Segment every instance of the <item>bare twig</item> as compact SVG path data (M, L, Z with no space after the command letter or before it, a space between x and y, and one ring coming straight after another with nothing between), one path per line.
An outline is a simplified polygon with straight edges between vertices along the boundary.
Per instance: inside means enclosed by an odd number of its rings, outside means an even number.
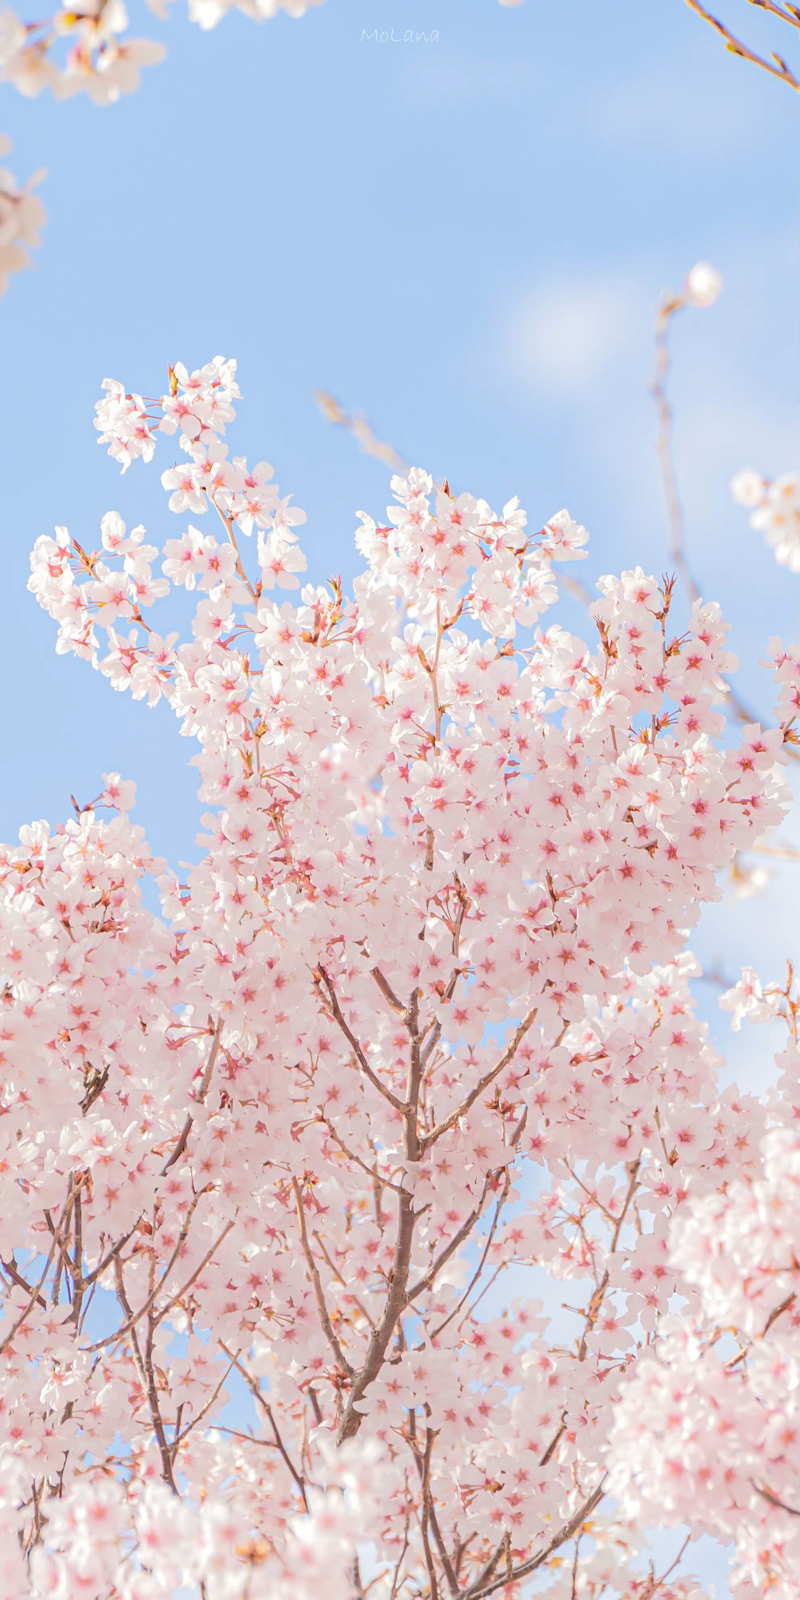
M56 1241L54 1237L43 1271L35 1287L31 1290L29 1300L10 1330L0 1345L0 1355L7 1348L26 1319L34 1305L40 1297L39 1292L44 1284L51 1267L56 1247Z
M426 1444L422 1464L422 1512L420 1522L420 1528L430 1586L430 1600L438 1600L438 1580L429 1541L428 1532L431 1510L430 1471L431 1456L435 1433L429 1427L426 1431ZM456 1584L456 1594L458 1589Z
M581 1362L585 1360L587 1351L587 1339L596 1322L601 1309L610 1278L609 1270L607 1268L592 1297L587 1311L583 1334L579 1345L578 1358ZM620 1214L615 1225L608 1253L613 1257L616 1251L620 1233L630 1205L638 1185L638 1177L641 1161L640 1156L628 1165L629 1184Z
M800 81L790 69L784 58L771 51L771 60L765 59L733 35L727 26L705 9L699 0L685 0L690 8L713 28L725 42L726 49L731 53L760 67L772 76L783 81L796 91L800 91ZM798 18L772 0L748 0L752 4L772 14L796 28L800 25Z
M654 327L655 349L655 371L651 389L658 415L657 451L670 529L670 554L691 602L699 603L702 597L687 557L683 511L678 489L673 450L673 415L668 396L668 383L670 371L669 335L672 318L691 303L685 293L667 293L659 304ZM734 692L727 679L723 677L728 697L728 704L734 716L744 724L759 723L763 727L770 726ZM786 747L789 758L800 761L800 752L789 743ZM694 0L687 0L687 4L694 5Z
M403 1186L398 1196L395 1250L383 1315L373 1329L361 1370L354 1378L338 1437L339 1443L358 1432L362 1419L359 1403L369 1385L379 1373L391 1338L406 1305L415 1221L413 1194ZM416 1165L426 1148L418 1129L419 1099L425 1068L419 1017L419 991L415 988L402 1017L410 1040L404 1103L397 1102L403 1119L403 1147L405 1161Z
M503 1193L498 1199L494 1215L478 1265L465 1291L460 1298L455 1308L437 1328L431 1336L432 1340L437 1339L452 1320L459 1314L476 1284L482 1275L495 1235L501 1211L507 1198L510 1187L510 1180L507 1168Z
M32 1295L34 1300L45 1310L47 1306L47 1302L43 1296L35 1290L31 1290L31 1286L19 1272L12 1255L12 1262L0 1261L0 1266L16 1285L21 1288L27 1293Z
M335 426L342 427L356 439L364 453L403 473L408 472L408 465L392 446L377 439L367 419L359 416L350 416L344 412L338 401L325 390L316 390L314 396L323 415L327 421Z

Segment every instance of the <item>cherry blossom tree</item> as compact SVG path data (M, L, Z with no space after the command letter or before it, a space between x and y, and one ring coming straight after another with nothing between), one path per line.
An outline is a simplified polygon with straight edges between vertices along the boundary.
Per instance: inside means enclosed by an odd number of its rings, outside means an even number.
M788 1483L791 1433L780 1395L797 1374L796 1121L796 999L747 973L728 1005L785 1016L791 1033L778 1088L762 1100L719 1087L719 1058L693 1008L687 936L733 855L781 819L798 696L798 656L771 642L780 700L775 727L747 726L724 748L724 673L736 668L717 606L699 600L676 637L672 586L637 569L599 581L589 644L542 618L557 599L555 566L583 558L588 534L562 510L532 533L515 498L498 511L415 468L395 478L385 523L359 512L360 572L353 585L306 583L297 511L266 464L228 455L225 432L235 418L235 363L218 358L197 372L171 368L167 392L151 402L107 380L95 426L122 470L176 441L161 479L182 530L158 547L109 511L98 548L62 529L35 542L30 587L58 625L58 643L139 700L168 702L195 748L205 813L198 861L181 876L153 855L130 815L135 786L116 773L64 824L31 823L0 855L0 950L2 957L0 1596L140 1600L189 1591L210 1600L399 1600L519 1596L544 1579L554 1600L607 1596L692 1600L701 1595L683 1528L737 1543L736 1595L788 1598L797 1506ZM677 1528L664 1568L647 1564L647 1528ZM196 597L189 631L176 629L176 589Z

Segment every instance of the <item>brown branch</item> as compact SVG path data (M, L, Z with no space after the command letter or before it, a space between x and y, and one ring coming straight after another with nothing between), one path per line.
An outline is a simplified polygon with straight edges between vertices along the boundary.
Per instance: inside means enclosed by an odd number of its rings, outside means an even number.
M315 977L321 980L327 993L331 1012L340 1029L348 1040L361 1068L368 1080L398 1113L402 1114L404 1108L402 1103L381 1081L370 1065L361 1045L347 1023L341 1010L335 988L324 968L320 965L316 968Z
M435 1432L427 1427L425 1452L421 1463L422 1471L422 1513L420 1521L420 1529L430 1584L430 1600L438 1600L438 1581L428 1535L431 1509L430 1464ZM458 1585L454 1592L458 1593Z
M348 1289L346 1281L332 1259L321 1236L317 1231L313 1229L313 1236L327 1264L334 1276L345 1291L350 1301L364 1317L370 1328L375 1326L373 1319L359 1298L352 1294Z
M768 1318L762 1333L761 1337L764 1338L776 1320L795 1302L796 1295L793 1290L778 1306L773 1309Z
M357 1406L369 1385L379 1373L392 1335L406 1304L415 1218L412 1195L403 1187L398 1197L398 1223L393 1262L389 1275L389 1287L383 1315L372 1331L363 1365L354 1379L337 1438L337 1444L358 1433L363 1417ZM412 1100L404 1109L404 1142L407 1158L418 1161L419 1151L416 1129L416 1100Z
M406 1478L406 1495L405 1508L404 1539L400 1554L395 1566L389 1600L395 1600L397 1592L400 1572L408 1547L409 1541L410 1509L408 1494L408 1487Z
M273 1431L275 1445L282 1457L301 1495L305 1509L308 1510L308 1505L303 1478L294 1465L285 1448L270 1405L265 1399L257 1382L242 1364L237 1356L233 1357L223 1341L219 1340L219 1346L231 1359L233 1365L244 1379L257 1402L261 1407L268 1419ZM254 1439L254 1443L263 1442Z
M777 1319L792 1306L796 1299L796 1295L793 1290L770 1314L764 1327L758 1338L763 1339ZM725 1370L732 1370L747 1356L753 1345L749 1344L740 1349L735 1356L729 1359L725 1364Z
M182 1432L179 1427L183 1405L179 1406L175 1430L175 1435L171 1447L173 1462L178 1450L187 1436L196 1428L213 1407L234 1364L234 1359L232 1358L228 1367L221 1377L211 1396L207 1402Z
M793 4L782 5L774 3L774 0L747 0L759 9L769 12L800 31L800 8Z
M30 1285L19 1272L12 1257L11 1263L0 1259L0 1267L12 1280L17 1286L22 1288L27 1293L33 1296L33 1298L43 1309L47 1309L47 1300L36 1290L32 1289Z
M562 1414L562 1421L560 1426L544 1453L539 1462L540 1466L547 1465L551 1459L556 1449L558 1444L566 1429L566 1410Z
M800 1517L800 1510L788 1505L775 1495L769 1490L761 1487L751 1480L752 1486L758 1495L773 1506L782 1510L793 1516Z
M139 1222L137 1218L137 1224L118 1240L101 1261L84 1280L86 1287L91 1286L106 1270L133 1235Z
M478 1204L440 1253L425 1275L407 1292L406 1303L408 1304L431 1286L438 1273L468 1236L482 1212L484 1203L489 1187L488 1176L484 1181L481 1198Z
M511 1062L520 1043L534 1022L537 1012L534 1006L519 1024L512 1039L493 1068L484 1075L454 1111L420 1140L422 1152L426 1151L446 1132L453 1128L468 1112L479 1097Z
M772 59L776 65L758 55L731 33L728 27L706 10L699 0L686 0L687 5L702 18L722 37L729 52L760 67L772 76L785 82L796 91L800 91L800 81L791 71L784 59L773 52ZM767 10L797 28L798 21L779 7L764 0L748 0L760 9Z
M232 1219L228 1222L215 1242L206 1253L185 1284L170 1299L164 1307L159 1310L154 1319L154 1325L157 1326L164 1318L172 1308L188 1291L214 1256L217 1250L234 1226L236 1222Z
M406 1008L396 995L378 966L371 969L371 974L373 978L391 1007L399 1015L405 1018Z
M203 1104L209 1089L213 1069L219 1049L223 1024L221 1016L217 1023L208 1057L204 1071L200 1089L196 1098L197 1103ZM175 1149L161 1169L160 1176L164 1176L167 1172L179 1159L185 1149L189 1134L193 1125L193 1118L190 1112L186 1118Z
M179 1256L186 1241L194 1212L198 1203L211 1186L209 1185L198 1191L193 1200L179 1234L175 1247L158 1283L151 1291L146 1301L136 1314L131 1313L132 1319L115 1333L87 1347L83 1347L87 1354L115 1343L140 1321L150 1310ZM208 1255L197 1271L199 1272L209 1257ZM227 1233L234 1224L230 1223L224 1232ZM119 1259L118 1255L115 1259L115 1269ZM176 1303L174 1297L170 1304ZM195 1273L190 1281L194 1281Z
M147 1402L162 1461L162 1476L174 1494L178 1494L174 1476L172 1455L161 1413L153 1364L153 1324L150 1318L148 1327L145 1354L142 1353L134 1324L138 1319L134 1318L125 1288L121 1261L118 1255L114 1261L115 1281L118 1300L129 1322L133 1359Z
M642 1594L641 1600L650 1600L669 1578L682 1559L691 1539L691 1533L685 1539L677 1555L671 1564L661 1576L656 1579L654 1571L651 1567L651 1579Z
M54 1231L50 1250L42 1273L38 1282L32 1290L27 1304L0 1345L0 1355L5 1351L26 1319L37 1300L52 1265L54 1254L57 1247L57 1235ZM73 1199L73 1194L71 1191L65 1203L58 1226L59 1232L67 1215Z
M314 390L314 397L325 419L335 426L342 427L356 439L364 453L390 466L397 471L407 473L408 465L392 446L377 439L367 419L363 417L351 417L345 413L337 400L325 390Z
M501 1210L506 1201L510 1185L508 1169L506 1169L506 1177L503 1194L499 1197L485 1245L477 1268L465 1291L458 1302L455 1308L437 1328L431 1336L431 1340L438 1338L447 1326L460 1312L483 1272L495 1234Z
M372 1331L363 1365L354 1379L337 1438L338 1443L358 1433L363 1417L357 1406L369 1385L379 1373L392 1335L406 1305L415 1221L413 1195L402 1186L398 1198L398 1219L393 1263L389 1276L389 1287L382 1317ZM395 1102L403 1117L403 1148L406 1162L418 1164L427 1144L420 1136L418 1128L419 1097L425 1069L419 1023L419 991L415 988L406 1007L404 1022L410 1038L405 1103Z
M318 1269L312 1253L308 1236L301 1193L296 1178L291 1179L301 1236L302 1247L314 1289L320 1323L337 1361L346 1374L352 1378L354 1370L347 1358L331 1323Z
M490 1582L483 1582L483 1575L463 1593L463 1600L482 1600L482 1597L515 1583L536 1570L546 1562L556 1549L573 1538L604 1495L605 1476L573 1518L557 1533L546 1547L534 1557L518 1566L505 1576Z
M587 1338L598 1317L610 1279L610 1270L606 1269L603 1277L591 1298L585 1321L584 1331L579 1345L578 1358L581 1362L585 1360L587 1351ZM632 1199L638 1185L638 1176L641 1160L641 1154L628 1166L629 1184L624 1202L612 1236L609 1253L613 1255L616 1250L621 1230Z
M377 1160L374 1168L369 1167L358 1155L347 1147L329 1118L323 1115L322 1120L331 1137L348 1160L356 1164L376 1183L383 1188L387 1188L398 1194L401 1192L401 1187L382 1177L377 1173Z

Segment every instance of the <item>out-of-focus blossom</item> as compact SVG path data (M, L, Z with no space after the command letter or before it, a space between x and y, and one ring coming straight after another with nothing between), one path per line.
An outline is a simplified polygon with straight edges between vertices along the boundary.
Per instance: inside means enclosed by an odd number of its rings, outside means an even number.
M40 245L39 230L43 225L46 215L40 200L31 191L45 174L38 172L23 187L19 187L12 173L0 166L0 295L6 291L10 274L31 265L27 249ZM6 155L12 146L6 136L0 135L0 155Z
M736 502L753 510L749 526L763 533L767 544L774 550L777 562L800 574L800 473L789 472L774 480L764 478L752 469L743 469L731 481L731 491Z
M700 261L693 266L687 274L684 287L685 297L689 304L697 308L708 308L714 304L723 288L723 281L719 273L708 262Z

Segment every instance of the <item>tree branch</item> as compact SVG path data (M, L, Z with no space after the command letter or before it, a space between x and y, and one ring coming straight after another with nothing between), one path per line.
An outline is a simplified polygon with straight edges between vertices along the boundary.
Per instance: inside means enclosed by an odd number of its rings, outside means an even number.
M722 37L729 52L760 67L772 76L785 82L796 91L800 91L800 81L791 71L784 59L772 52L772 59L776 65L758 55L733 35L728 27L706 10L699 0L685 0L690 8L703 19ZM768 11L794 26L798 27L798 21L779 7L764 0L748 0L760 9Z
M200 1089L196 1098L198 1104L204 1104L210 1085L213 1069L220 1045L223 1022L220 1016L215 1029L212 1042L204 1071ZM189 1134L193 1125L193 1118L190 1112L186 1118L175 1149L161 1169L160 1176L164 1176L179 1159L185 1149Z
M463 1600L481 1600L485 1596L518 1581L541 1567L561 1545L573 1538L581 1526L604 1495L605 1474L600 1483L573 1518L569 1521L539 1554L518 1566L505 1576L492 1582L482 1582L483 1575L463 1593Z
M331 1323L318 1269L312 1253L308 1237L301 1194L296 1178L291 1179L301 1236L302 1247L313 1285L321 1326L337 1361L346 1374L352 1378L354 1370L347 1358Z
M341 1010L335 988L325 969L321 965L316 968L315 977L325 985L331 1012L339 1027L349 1042L362 1070L370 1083L397 1112L402 1114L403 1108L402 1102L383 1084L368 1062L362 1047L347 1023Z
M422 1152L426 1151L446 1132L455 1126L468 1112L476 1100L512 1060L520 1043L534 1022L537 1012L535 1006L528 1013L516 1029L513 1037L495 1065L478 1083L455 1110L420 1141Z

